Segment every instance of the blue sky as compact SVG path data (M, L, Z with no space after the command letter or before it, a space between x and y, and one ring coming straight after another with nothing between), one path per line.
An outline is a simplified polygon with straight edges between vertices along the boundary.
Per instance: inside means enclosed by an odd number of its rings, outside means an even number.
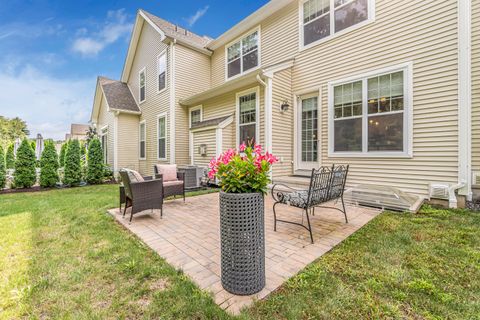
M49 1L45 0L0 0L0 115L11 117L19 116L27 121L32 136L41 133L47 138L62 139L69 129L70 123L86 123L89 119L97 75L102 75L116 79L120 77L137 9L142 8L156 15L185 27L201 35L217 37L249 14L269 1L267 0L241 0L233 1L211 0L179 0L175 1L141 0L134 1L122 0L86 0L82 1L64 0Z

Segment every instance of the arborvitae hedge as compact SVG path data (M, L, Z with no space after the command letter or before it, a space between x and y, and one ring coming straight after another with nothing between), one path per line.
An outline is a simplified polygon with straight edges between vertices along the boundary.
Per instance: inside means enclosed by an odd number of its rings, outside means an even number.
M96 137L90 141L88 149L87 164L87 181L91 184L98 184L103 182L104 174L104 162L102 149L100 141Z
M65 163L64 184L69 185L74 185L80 183L82 175L81 171L80 146L79 141L75 139L70 141L67 148L65 158Z
M6 169L14 169L15 167L15 160L14 149L14 145L12 144L11 143L8 147L5 159L6 161Z
M30 188L35 184L36 180L36 159L34 151L32 149L30 144L27 139L24 139L19 147L17 151L17 155L15 163L15 170L14 181L15 187L20 188Z
M54 187L59 179L57 171L59 166L58 163L58 156L54 145L51 141L46 141L44 150L43 150L40 161L40 166L41 170L40 175L40 185L43 187Z
M6 173L5 160L5 156L3 148L0 145L0 189L1 189L5 188L6 180Z
M66 142L62 144L59 159L59 163L60 167L64 167L65 163L65 159L66 151L68 146L68 142Z

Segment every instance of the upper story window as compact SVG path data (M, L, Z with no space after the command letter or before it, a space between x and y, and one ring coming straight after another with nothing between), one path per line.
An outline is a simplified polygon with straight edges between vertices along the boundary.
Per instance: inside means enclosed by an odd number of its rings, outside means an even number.
M159 92L163 91L166 87L166 80L167 60L167 56L165 51L160 55L158 57L157 62L157 66L158 86L158 92Z
M202 106L198 106L190 109L190 127L194 124L198 123L202 121Z
M145 101L146 95L146 69L144 68L140 71L139 76L139 101L141 102Z
M373 12L373 0L308 0L303 3L302 10L303 17L302 18L303 24L302 28L303 32L303 46L307 46L311 44L334 35L342 31L359 24L372 18L370 12Z
M237 76L255 68L259 66L259 29L253 32L248 34L226 48L227 54L227 78L231 78Z

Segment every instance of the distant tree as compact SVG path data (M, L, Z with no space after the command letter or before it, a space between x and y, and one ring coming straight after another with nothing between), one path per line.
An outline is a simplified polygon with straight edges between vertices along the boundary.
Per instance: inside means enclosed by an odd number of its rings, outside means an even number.
M98 184L103 182L104 176L104 168L103 153L100 141L96 138L91 140L88 148L87 165L87 181L91 184Z
M46 141L44 150L43 150L40 161L40 166L41 170L40 175L40 185L43 187L54 187L59 179L57 171L59 167L58 160L58 156L53 143L54 142Z
M62 144L59 159L59 163L60 167L64 167L65 163L65 159L66 151L68 146L68 142L66 142Z
M16 187L25 188L30 188L35 184L36 180L36 167L35 169L36 161L35 154L31 147L31 145L26 138L24 139L19 147L17 151L17 155L15 163L15 169L14 182Z
M6 169L14 169L15 167L15 162L14 145L12 144L11 143L8 147L5 159L6 161Z
M69 185L73 185L77 184L81 182L82 174L81 170L80 147L79 141L75 139L70 141L67 148L65 157L64 178L64 184Z
M12 143L17 139L22 139L26 138L29 134L29 129L28 131L26 122L19 118L15 118L11 119L0 116L0 144L5 148Z
M87 146L89 146L91 141L96 138L97 138L97 132L95 127L90 126L86 133L86 138Z
M5 188L6 180L6 174L5 159L5 155L2 146L0 146L0 189L1 189Z

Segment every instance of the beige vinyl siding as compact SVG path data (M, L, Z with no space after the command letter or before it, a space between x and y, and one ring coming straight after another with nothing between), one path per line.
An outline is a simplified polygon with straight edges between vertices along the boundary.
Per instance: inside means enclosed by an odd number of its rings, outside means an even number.
M472 75L473 82L472 85L472 138L472 166L473 170L480 171L480 1L472 1Z
M274 74L272 100L272 153L281 160L273 166L273 176L275 177L289 175L293 174L292 160L293 162L293 145L294 139L293 112L291 73L291 68ZM290 106L289 110L286 112L281 112L280 105L281 107L283 101L287 101Z
M108 107L105 101L104 95L102 97L98 118L97 126L98 134L101 135L102 128L108 125L108 138L107 142L108 146L107 155L108 159L108 164L113 170L114 164L114 126L115 122L113 113L108 111Z
M162 42L160 34L149 25L146 22L143 26L128 82L128 84L137 102L139 101L139 71L146 66L146 100L139 105L142 113L140 117L140 121L146 120L146 160L139 160L139 171L145 175L152 175L154 163L166 163L157 160L157 116L163 113L169 113L169 96L170 80L169 76L171 71L170 53L166 44ZM157 56L167 48L167 80L166 89L158 94L157 65ZM169 136L170 116L167 116L167 141L166 145L167 153L167 163L170 158L169 144ZM138 136L139 127L137 126L135 134ZM137 160L139 157L138 146L137 148Z
M188 109L178 104L178 101L209 89L210 87L210 57L181 45L175 45L175 90L176 94L175 135L176 156L175 159L177 164L182 165L190 164L189 147L189 120Z
M231 148L235 148L236 147L235 128L234 124L231 124L227 126L222 130L222 148L221 152L223 152Z
M139 147L138 138L139 115L121 114L118 117L118 144L117 142L118 150L118 169L127 168L135 170L139 170L139 161L138 157Z
M364 183L395 186L409 192L427 195L429 182L457 182L458 172L458 101L457 8L457 0L438 1L412 0L408 1L376 0L376 21L363 27L337 37L299 53L293 68L293 93L310 88L314 91L321 87L321 137L322 165L330 165L334 163L346 163L351 165L349 185ZM329 81L340 79L399 64L413 61L413 158L328 158L328 98L327 85Z
M216 156L216 132L217 131L214 129L196 132L193 133L193 147L194 165L201 166L199 167L204 167L208 166L209 162ZM208 155L204 156L200 155L199 149L202 144L206 144L207 154Z

